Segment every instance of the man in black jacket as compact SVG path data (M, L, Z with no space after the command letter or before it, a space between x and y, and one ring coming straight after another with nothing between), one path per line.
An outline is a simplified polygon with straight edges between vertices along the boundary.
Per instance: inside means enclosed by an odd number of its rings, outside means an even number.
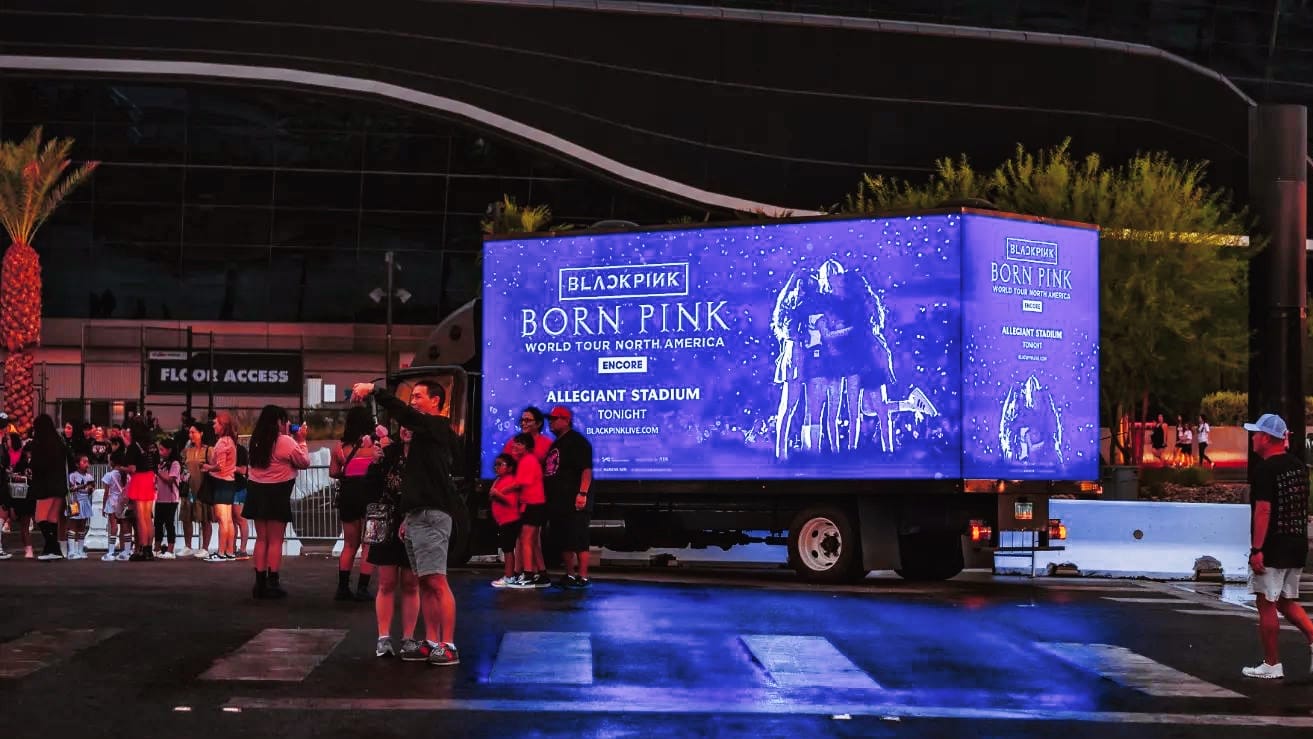
M457 495L452 477L452 468L459 451L459 442L447 418L439 415L446 400L444 388L436 381L420 380L412 389L408 405L387 390L368 383L359 383L353 386L352 399L358 402L371 395L397 421L413 433L402 483L401 509L404 519L400 529L412 567L420 583L421 609L424 617L429 650L428 663L436 665L454 665L459 663L459 654L453 641L456 610L455 600L446 576L449 543L452 531L452 513Z

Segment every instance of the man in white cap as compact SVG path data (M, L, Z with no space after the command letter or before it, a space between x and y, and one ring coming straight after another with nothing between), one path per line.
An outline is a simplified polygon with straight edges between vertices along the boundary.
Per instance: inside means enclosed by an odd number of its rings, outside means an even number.
M1274 414L1264 414L1255 423L1245 423L1244 428L1253 433L1251 440L1253 450L1262 460L1254 473L1250 496L1252 513L1249 590L1255 594L1259 617L1259 633L1264 655L1263 664L1242 669L1246 678L1277 679L1285 677L1278 647L1279 626L1278 611L1303 633L1313 651L1313 624L1299 603L1300 576L1307 559L1308 545L1307 535L1309 490L1308 470L1301 459L1287 451L1287 425L1281 417Z

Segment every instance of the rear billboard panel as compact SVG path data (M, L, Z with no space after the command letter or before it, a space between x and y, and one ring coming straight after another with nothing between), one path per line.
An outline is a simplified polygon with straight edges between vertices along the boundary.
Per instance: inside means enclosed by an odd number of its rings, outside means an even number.
M970 214L964 224L962 285L964 326L964 442L963 475L969 478L1038 479L1097 479L1099 474L1098 231Z
M971 216L952 214L876 219L818 221L489 241L485 245L483 299L484 371L482 457L485 476L507 439L517 432L522 407L568 405L575 413L575 426L592 440L596 475L616 480L875 479L955 478L963 474L965 438L974 461L989 465L998 453L984 441L964 434L963 361L963 329L984 330L980 321L965 317L963 265L979 266L962 252ZM1033 452L1008 463L1012 480L1048 473ZM967 370L974 383L1011 378L989 357L980 371ZM1001 310L999 305L977 298L978 310ZM1021 236L1034 224L1014 221Z

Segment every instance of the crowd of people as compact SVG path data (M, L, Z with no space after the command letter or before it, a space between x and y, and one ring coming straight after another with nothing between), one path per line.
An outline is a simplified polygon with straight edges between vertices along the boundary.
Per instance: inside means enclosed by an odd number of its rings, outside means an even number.
M1196 465L1195 452L1197 448L1197 464L1201 467L1211 467L1214 463L1207 453L1212 430L1206 415L1201 413L1194 424L1187 421L1179 414L1176 419L1174 449L1169 453L1167 440L1169 427L1163 415L1159 414L1150 429L1150 444L1159 463L1165 466L1178 467L1187 467Z
M9 434L0 463L0 520L21 538L25 557L46 561L87 558L85 541L94 503L92 491L103 487L108 546L102 561L145 561L194 557L216 563L252 559L254 599L282 599L288 595L281 582L283 538L292 517L291 498L298 472L311 466L305 427L292 423L286 409L271 404L263 408L245 446L240 442L232 413L221 410L202 423L185 416L177 434L164 435L150 417L134 417L123 428L65 424L61 435L50 415L38 416L29 435ZM372 397L399 426L395 439L361 404L349 409L342 437L331 449L329 470L343 535L335 600L373 602L378 623L377 656L449 666L460 662L454 639L456 605L446 575L453 516L463 504L453 478L464 456L444 410L447 396L440 382L419 381L405 403L387 390L364 382L352 388L355 402ZM532 406L521 413L521 430L496 459L490 501L506 568L493 587L520 590L553 587L543 550L543 532L550 527L563 546L565 574L555 585L568 589L589 588L589 528L592 505L592 446L573 426L572 411L560 405L547 414ZM402 636L394 641L391 626L400 603ZM41 535L41 552L34 553L30 531L34 525ZM416 638L420 615L424 617L425 639ZM359 575L354 591L349 583L357 562ZM373 577L378 576L377 593L369 593ZM0 546L0 560L13 557Z

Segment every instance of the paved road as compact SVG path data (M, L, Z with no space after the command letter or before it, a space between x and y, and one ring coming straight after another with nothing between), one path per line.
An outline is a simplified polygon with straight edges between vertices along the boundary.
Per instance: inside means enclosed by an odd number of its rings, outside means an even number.
M1282 632L1291 680L1283 684L1245 680L1238 668L1257 661L1254 611L1239 589L1212 585L1004 578L971 572L949 583L923 585L880 577L855 586L811 588L780 572L609 570L589 592L493 590L491 569L467 569L452 574L462 612L457 633L463 664L450 669L375 659L371 607L333 602L334 565L321 557L292 561L284 578L294 597L282 602L251 601L245 564L0 561L0 696L6 737L95 736L279 737L500 736L1025 736L1118 737L1313 736L1313 686L1308 685L1308 652L1297 632Z

